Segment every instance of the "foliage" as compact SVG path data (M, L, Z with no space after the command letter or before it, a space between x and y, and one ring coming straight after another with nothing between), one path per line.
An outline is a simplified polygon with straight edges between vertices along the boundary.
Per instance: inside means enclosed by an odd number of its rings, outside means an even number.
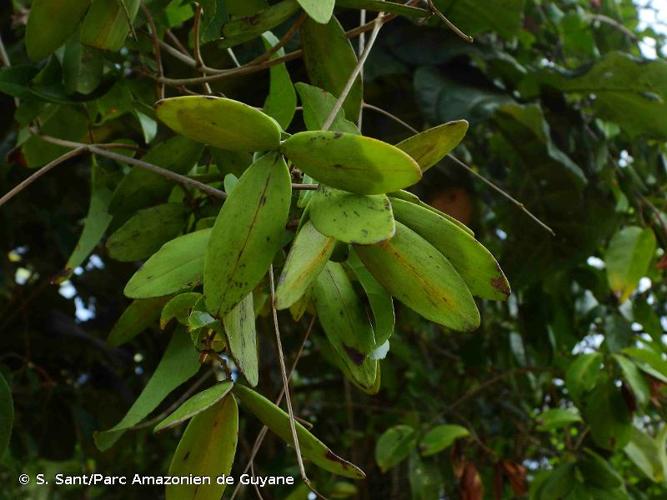
M665 37L638 23L638 7L626 0L540 2L536 0L381 2L363 0L75 1L64 9L58 2L14 0L2 13L0 88L2 137L0 240L4 243L0 271L0 452L4 452L2 480L14 498L115 496L113 487L18 486L18 474L56 473L241 475L253 464L255 474L300 476L302 485L269 491L270 497L301 499L312 489L329 498L651 498L666 495L667 270L667 134L663 110L667 96L667 61L642 56L640 40L652 39L660 55ZM169 499L233 496L231 486L123 489L123 498L165 494Z

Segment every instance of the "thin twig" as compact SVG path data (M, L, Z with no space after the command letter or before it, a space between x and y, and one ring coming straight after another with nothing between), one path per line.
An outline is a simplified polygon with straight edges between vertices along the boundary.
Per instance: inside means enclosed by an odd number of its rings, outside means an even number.
M360 56L363 52L365 47L365 33L361 33L359 37L358 46L358 53ZM359 114L357 122L357 126L360 131L362 130L363 118L363 106L359 109ZM366 9L360 9L360 26L366 25ZM363 82L364 75L363 66L361 69L360 76Z
M307 18L307 16L304 11L290 27L277 43L262 54L249 62L248 64L252 65L259 64L270 59L275 53L286 45L288 41L292 39L300 27Z
M46 135L37 135L43 140L50 143L66 147L75 148L90 152L119 162L128 164L145 169L181 184L185 186L197 189L212 197L222 199L226 198L227 194L223 191L217 189L188 177L145 161L137 159L110 151L104 148L104 145L94 145L65 140Z
M290 394L289 385L282 346L277 310L275 303L275 282L274 278L273 265L269 267L269 275L271 295L271 304L273 321L280 369L283 382L284 393L286 404L288 411L290 427L298 465L302 480L316 494L321 497L316 491L312 485L306 474L298 438L294 413Z
M554 230L535 215L531 211L527 209L525 205L491 181L487 179L455 156L449 153L447 157L476 177L509 200L541 227L551 234L552 236L556 236Z
M448 28L465 41L469 43L474 43L474 38L468 35L463 32L455 25L434 5L433 0L427 0L428 7Z
M84 152L86 148L78 147L69 151L48 163L20 183L0 198L0 206L3 205L38 179L60 164Z
M377 36L383 24L383 14L381 11L373 22L373 27L368 42L359 58L355 67L349 77L343 89L337 99L336 102L324 123L323 122L322 130L328 130L338 114L343 104L362 69L369 54L377 38Z
M161 57L160 42L158 37L157 30L154 20L150 11L142 1L141 6L147 21L150 28L150 34L159 78L163 78L164 74L163 66ZM160 81L156 82L158 99L163 99L165 96L165 84Z
M306 332L290 369L288 376L288 381L291 380L292 376L295 371L309 337L315 324L316 316L313 316L306 330ZM253 463L255 457L259 450L268 431L268 427L264 425L258 434L253 445L248 462L242 473L247 473ZM280 405L285 393L285 387L283 386L274 402L276 405ZM230 500L234 499L240 490L241 484L237 483Z
M499 193L511 202L538 224L541 227L547 231L554 237L556 232L526 208L524 204L505 191L497 185L477 172L464 162L450 153L447 157L489 186L494 190ZM395 115L384 109L364 102L362 106L384 115L400 124L415 134L420 132L415 128Z
M126 4L125 5L125 0L117 0L120 4L127 22L130 31L133 39L136 40L138 39L137 36L133 23L132 16L131 16Z

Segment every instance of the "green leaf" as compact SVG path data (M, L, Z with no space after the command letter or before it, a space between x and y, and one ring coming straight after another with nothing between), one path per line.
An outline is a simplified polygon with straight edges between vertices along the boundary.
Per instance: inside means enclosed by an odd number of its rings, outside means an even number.
M303 24L300 30L304 62L312 84L329 92L336 97L340 96L349 78L357 64L357 56L343 28L335 17L332 17L327 24L321 24L311 19L307 19ZM356 122L360 112L363 95L363 89L362 78L358 75L343 105L346 115Z
M265 113L275 119L283 129L287 129L293 118L296 108L296 92L285 63L274 65L270 67L270 79L269 92L265 100L263 110ZM262 35L262 39L267 50L276 45L279 41L271 32L267 32ZM273 59L285 55L284 49L280 47L271 58Z
M179 324L183 325L187 325L187 321L194 306L201 299L202 294L195 292L186 292L177 295L170 299L163 307L160 317L160 328L164 330L165 328L171 320L176 319Z
M452 223L471 236L474 237L475 233L467 226L454 217L446 213L441 211L422 201L419 197L408 191L404 190L400 190L387 194L391 198L395 198L415 204L425 209L429 210Z
M112 329L107 340L108 344L115 347L130 341L137 335L145 330L153 324L160 316L160 311L170 297L157 297L157 298L137 300L133 301L124 311Z
M397 425L388 429L381 435L377 441L375 449L375 460L383 473L392 468L404 460L416 446L417 436L415 429L407 425Z
M303 117L307 130L314 131L321 130L324 124L335 105L337 99L330 93L318 87L301 82L295 84L296 89L299 94L303 108ZM360 135L360 131L355 124L345 118L345 111L342 107L336 115L329 130Z
M624 448L624 452L630 459L648 478L657 483L663 483L667 478L667 458L666 453L667 427L663 425L655 438L652 437L645 432L635 427L632 428L632 432L630 440Z
M301 228L294 239L278 281L276 292L276 308L280 310L289 308L300 299L325 266L335 246L335 240L320 233L311 222L307 221Z
M208 246L204 267L204 293L209 311L223 315L229 311L258 284L269 268L275 254L281 248L291 200L291 178L286 164L280 155L271 152L259 158L241 177L238 184L226 200L216 220Z
M162 246L131 278L124 289L124 294L130 298L145 298L158 297L173 294L191 288L201 282L204 265L204 258L206 249L211 233L211 229L205 229L178 237Z
M228 342L227 343L231 354L239 369L251 386L256 386L259 378L258 367L257 336L255 322L255 314L253 304L253 295L250 293L244 298L228 313L223 318L223 324L226 334Z
M443 497L443 490L444 488L443 479L437 464L432 461L424 462L416 452L411 452L409 459L409 480L412 500L428 500L439 499Z
M79 41L78 37L74 36L66 43L63 59L63 80L66 90L70 93L90 94L96 89L102 80L104 65L104 60L101 53L96 49L82 45Z
M567 498L570 493L577 483L575 472L574 464L570 463L566 463L555 468L539 486L537 494L535 498L541 500L557 500Z
M649 402L651 396L648 384L644 376L634 362L621 354L612 354L615 360L621 369L624 379L631 389L635 397L638 406L641 408L645 407Z
M612 380L605 379L597 384L593 390L583 401L581 407L583 416L590 429L593 440L598 446L610 450L616 450L625 446L630 439L632 431L632 415L620 390Z
M185 207L179 203L167 203L160 205L140 210L108 238L106 244L110 257L118 261L129 262L144 259L156 252L163 244L179 235L184 228L188 213Z
M75 32L80 21L91 2L90 0L70 0L66 1L40 0L34 0L31 5L25 36L25 43L28 56L34 61L38 61L48 56L63 44Z
M375 334L375 345L378 347L383 346L387 340L391 337L394 331L395 323L395 315L393 301L391 295L383 288L366 268L361 261L355 252L352 249L346 263L358 280L365 292L371 308L373 319L373 327Z
M9 445L14 419L14 405L11 390L4 376L0 372L0 459L4 456Z
M449 122L429 129L412 136L400 142L396 146L410 155L420 166L422 173L434 166L455 148L461 141L467 132L469 123L465 120L458 120Z
M229 99L210 96L184 96L164 99L156 103L156 114L160 120L176 132L198 142L233 151L256 151L277 149L280 143L281 129L275 120L261 111L241 102Z
M356 479L362 479L366 476L362 470L334 454L328 447L313 435L299 422L295 421L297 435L302 456L319 467L335 474ZM272 431L287 443L293 444L289 415L260 394L242 385L235 385L233 391L238 397L243 405Z
M397 190L414 184L420 180L421 172L416 162L407 154L395 147L381 141L367 137L338 132L311 131L294 134L282 144L282 151L295 166L312 177L333 187L360 194L381 194Z
M487 249L472 236L453 223L434 212L412 203L394 198L392 202L396 219L424 238L445 256L464 280L473 295L494 300L506 300L510 293L510 287L508 281L494 257Z
M293 14L299 10L299 5L296 0L283 0L258 12L238 18L232 19L223 26L223 38L219 43L220 48L226 48L234 46L256 38L263 34L264 32L272 30L276 27L289 19Z
M159 423L155 427L153 432L158 432L176 426L189 419L205 411L217 403L227 395L234 385L231 381L222 381L196 394L185 401L173 412Z
M386 195L363 195L320 186L318 190L314 193L309 204L309 213L310 219L317 230L323 234L345 243L370 244L377 243L391 238L395 233L395 223L390 202Z
M355 245L355 250L366 267L380 284L396 298L425 318L454 330L469 331L476 329L480 323L480 316L474 301L464 281L449 262L438 250L416 233L398 222L396 235L390 240L378 244L366 246Z
M94 433L94 437L97 447L102 451L109 449L122 435L125 431L138 423L156 408L169 393L196 374L200 367L199 354L195 349L188 335L179 328L174 333L158 366L140 395L120 422L108 430Z
M624 484L623 479L613 467L604 459L596 453L588 449L584 449L584 458L577 462L577 466L581 472L587 485L604 489L614 489L620 487Z
M335 0L298 0L298 2L311 19L318 23L324 24L328 23L332 16L335 4Z
M140 0L94 0L82 23L80 39L83 44L109 51L118 51L123 47L126 38L130 32L130 24L133 23L140 6Z
M594 65L590 65L573 72L549 70L537 76L537 83L569 93L579 94L587 98L592 93L596 98L591 101L595 115L617 123L632 136L641 135L657 139L667 139L667 124L662 118L667 112L667 62L659 58L647 61L638 59L627 53L610 51ZM532 92L521 92L530 96Z
M538 430L546 432L562 428L572 424L581 422L581 418L576 408L555 408L542 412L536 419L538 426Z
M128 217L139 209L152 206L165 201L174 186L174 182L150 171L137 167L132 167L128 174L123 178L116 188L110 203L109 210L114 216L116 222L124 222ZM197 162L202 153L204 146L181 136L176 136L153 146L142 159L147 162L180 174L186 174Z
M622 229L615 234L611 240L604 257L606 267L609 286L619 299L620 302L625 302L635 289L641 277L645 275L655 252L656 242L654 234L650 228L643 229L636 226L630 226Z
M239 426L237 403L231 394L224 399L193 418L188 425L173 456L169 471L169 476L187 476L191 475L211 478L211 485L188 484L168 485L165 491L167 500L216 500L220 499L226 487L226 483L220 484L214 479L220 476L230 474L234 460L237 446Z
M602 354L597 353L591 353L579 355L569 366L567 370L565 380L567 389L574 401L578 401L585 393L592 390L596 385L601 373L602 363Z
M395 14L404 16L408 18L416 20L432 16L429 11L393 1L375 0L336 0L336 6L354 9L365 9L371 11Z
M113 193L110 187L111 175L94 161L91 167L91 192L88 212L83 226L83 230L76 245L63 269L54 280L57 284L66 281L72 274L74 270L82 264L101 240L113 217L108 212L108 207Z
M436 454L448 448L458 439L469 435L469 431L464 427L457 425L442 424L431 429L420 439L419 448L421 455L428 456Z
M367 356L375 348L375 339L372 327L367 317L360 299L342 265L334 262L329 262L317 278L313 286L313 296L319 321L323 328L327 338L338 355L342 360L355 381L364 387L372 386L376 378L376 363Z

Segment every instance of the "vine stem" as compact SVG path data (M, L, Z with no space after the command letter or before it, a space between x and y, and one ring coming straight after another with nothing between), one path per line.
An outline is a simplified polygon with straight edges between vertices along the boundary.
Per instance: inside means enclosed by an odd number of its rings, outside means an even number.
M255 457L259 450L268 431L268 427L264 425L258 434L251 450L250 457L246 466L243 471L243 473L247 473L249 469L251 469ZM301 357L307 341L310 335L315 323L316 316L313 316L308 326L305 334L288 375L288 381L291 380L292 376ZM285 393L285 387L283 386L274 402L276 405L280 405ZM230 500L234 499L240 490L241 484L237 483Z
M349 77L334 106L322 126L322 130L328 130L331 126L353 86L356 79L362 70L365 63L376 40L379 32L383 24L383 18L384 14L381 11L373 21L373 28L369 36L369 39L362 52L355 67Z
M469 43L474 43L474 38L466 34L462 31L454 24L434 5L433 0L427 0L427 4L432 13L436 15L450 30L465 41Z
M13 188L0 198L0 206L2 206L42 176L44 175L57 166L66 161L85 152L85 148L78 147L69 151L48 163Z
M324 498L313 486L306 474L300 448L296 426L296 422L292 405L289 387L289 382L286 370L285 362L282 345L277 310L275 304L275 284L273 266L272 264L269 269L272 314L278 354L279 362L283 383L284 395L289 416L290 427L296 453L298 465L302 479L308 488L312 491L320 498Z
M471 167L450 152L447 157L474 176L476 177L507 199L539 225L553 236L555 236L554 230L526 208L524 204L498 186L493 182L477 172ZM419 131L403 120L395 115L384 109L367 103L363 103L363 107L374 111L384 115L400 124L415 134L419 134Z

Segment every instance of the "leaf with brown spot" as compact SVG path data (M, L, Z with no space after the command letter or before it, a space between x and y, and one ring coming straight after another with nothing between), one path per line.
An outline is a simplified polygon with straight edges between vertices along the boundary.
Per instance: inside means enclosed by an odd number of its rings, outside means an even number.
M211 485L170 485L166 487L166 500L220 500L226 486L217 484L215 479L222 474L228 475L231 471L238 441L238 411L236 400L229 393L224 399L192 418L181 438L173 457L169 470L169 476L186 476L190 475L211 477Z

